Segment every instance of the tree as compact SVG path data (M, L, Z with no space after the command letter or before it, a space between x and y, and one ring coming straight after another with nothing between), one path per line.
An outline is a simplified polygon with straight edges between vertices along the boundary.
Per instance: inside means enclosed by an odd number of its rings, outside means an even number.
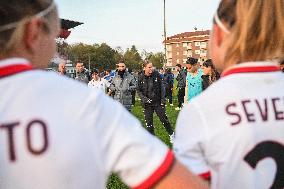
M56 44L58 53L61 55L63 55L67 57L68 55L69 44L62 40L56 40Z
M90 57L93 53L94 55L94 50L96 47L91 45L87 45L82 43L79 43L69 46L68 53L68 57L71 61L75 63L77 62L81 62L85 64L88 64L89 60L89 55Z
M84 64L87 69L90 61L90 69L95 68L100 70L111 69L115 69L117 63L122 59L124 59L127 67L134 70L140 70L142 67L142 58L137 49L135 45L132 45L132 47L127 49L125 54L121 47L117 47L114 49L105 43L99 44L88 45L83 43L79 43L70 45L63 41L57 41L58 50L59 54L64 55L70 60L74 63L79 62L85 63ZM147 51L143 50L142 55L144 59L149 59L153 64L157 68L163 68L163 63L164 57L163 53L151 53L153 52L148 53Z
M144 48L141 54L142 59L145 60L149 60L150 58L153 54L152 52L148 53L150 52L147 52Z
M93 57L92 58L92 65L96 68L101 70L110 69L114 69L116 66L116 51L109 46L105 43L102 43L99 47L95 49L95 53Z
M110 69L114 69L116 64L116 56L117 52L105 43L99 44L88 45L81 43L80 43L68 46L67 50L66 50L68 53L68 57L72 62L77 63L75 62L80 62L84 63L85 67L89 68L88 67L89 61L90 63L90 67L91 69L95 68L101 70Z
M119 46L115 48L115 61L117 64L120 60L124 59L124 53L123 49Z
M157 68L158 69L162 68L163 67L164 59L164 53L160 52L154 54L152 53L149 57L149 61L152 62L153 66Z
M126 51L124 55L124 59L127 67L133 70L140 70L142 67L142 59L138 51L135 46L134 44L131 48L130 50L129 47Z

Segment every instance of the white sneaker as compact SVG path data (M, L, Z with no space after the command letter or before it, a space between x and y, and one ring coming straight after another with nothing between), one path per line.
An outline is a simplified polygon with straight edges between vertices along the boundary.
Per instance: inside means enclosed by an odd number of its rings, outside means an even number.
M180 111L182 109L179 107L177 107L174 109Z
M170 139L170 143L173 144L175 135L174 133L171 135L169 135Z
M173 104L170 104L170 106L173 106Z

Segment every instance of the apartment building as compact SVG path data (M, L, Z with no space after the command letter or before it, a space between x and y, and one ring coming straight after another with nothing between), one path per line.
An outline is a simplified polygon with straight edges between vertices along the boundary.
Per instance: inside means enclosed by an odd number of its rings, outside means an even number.
M204 61L208 59L209 57L208 47L210 30L205 30L207 31L201 31L187 32L179 34L169 37L167 37L166 44L166 56L167 60L166 67L171 68L174 70L176 64L180 64L184 66L187 59L187 57L193 57L199 59L200 61Z

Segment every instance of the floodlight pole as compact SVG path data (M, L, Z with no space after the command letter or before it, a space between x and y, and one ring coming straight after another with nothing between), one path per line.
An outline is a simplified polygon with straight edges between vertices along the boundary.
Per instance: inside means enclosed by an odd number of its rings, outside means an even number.
M167 55L166 42L167 38L166 33L166 0L163 0L163 3L164 7L163 5L164 10L163 8L164 12L163 10L164 16L164 60L163 67L165 70L167 61Z
M90 63L90 54L88 54L88 66L89 72L91 72Z

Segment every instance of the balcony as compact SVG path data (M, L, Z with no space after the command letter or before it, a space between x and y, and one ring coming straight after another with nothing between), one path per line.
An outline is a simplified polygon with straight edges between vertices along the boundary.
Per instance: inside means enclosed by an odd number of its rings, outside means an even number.
M200 45L200 49L207 49L208 43L206 42L201 42Z
M172 62L167 62L166 65L167 67L171 67L172 66Z
M207 53L200 53L200 57L206 57L207 55Z
M187 50L191 50L192 48L192 46L190 44L188 47L187 45Z
M167 58L172 58L172 53L168 53L167 56Z

